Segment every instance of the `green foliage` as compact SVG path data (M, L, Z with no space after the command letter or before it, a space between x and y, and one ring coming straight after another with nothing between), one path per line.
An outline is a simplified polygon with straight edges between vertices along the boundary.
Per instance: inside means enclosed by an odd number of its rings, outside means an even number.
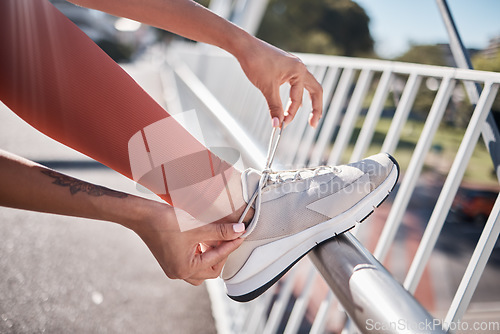
M442 169L449 170L458 150L460 144L466 130L448 126L442 123L439 128L432 142L433 148L424 161L424 169L433 170L439 173ZM497 184L498 182L495 175L490 155L481 139L475 148L472 156L465 173L463 181L479 184ZM394 153L402 170L406 170L418 141L422 133L424 122L419 120L409 119L404 125L402 129L399 143ZM375 126L375 131L366 156L379 153L384 142L392 122L392 118L383 118L379 120ZM360 117L357 121L353 136L343 156L343 161L348 161L353 151L355 143L365 119L364 117Z
M438 45L411 45L410 49L406 53L401 56L394 59L394 60L398 61L414 63L426 64L430 65L447 66L446 61L444 53L442 47Z
M485 71L500 72L500 51L498 51L495 55L491 56L487 56L481 53L476 54L473 58L472 61L474 69L481 70Z
M472 60L473 65L474 69L481 70L485 71L500 72L500 49L495 55L491 56L487 56L480 53L474 56ZM498 93L491 109L498 114L497 118L500 118L500 93Z
M373 47L374 43L368 28L369 18L361 7L351 0L271 0L258 32L257 37L286 50L298 52L305 52L327 54L338 54L348 56L373 56Z

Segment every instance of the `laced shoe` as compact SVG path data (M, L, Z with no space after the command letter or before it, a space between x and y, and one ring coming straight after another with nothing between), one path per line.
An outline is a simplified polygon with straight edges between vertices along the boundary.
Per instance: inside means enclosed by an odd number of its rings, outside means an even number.
M289 171L275 172L266 169L261 173L253 169L246 170L242 175L243 196L246 202L254 208L255 213L244 234L245 242L227 258L222 274L229 297L240 302L250 301L263 293L288 271L292 266L318 244L350 229L370 215L373 211L389 194L397 182L399 171L398 163L389 155L382 153L348 165L332 167L326 166Z

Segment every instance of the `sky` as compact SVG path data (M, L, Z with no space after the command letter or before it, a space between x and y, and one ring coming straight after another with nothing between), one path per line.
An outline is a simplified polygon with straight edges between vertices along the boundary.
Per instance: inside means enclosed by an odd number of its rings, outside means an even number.
M365 11L370 18L370 30L375 42L375 51L383 58L393 58L403 54L409 48L410 43L419 44L425 44L448 43L448 36L435 0L353 0L366 10ZM491 38L500 35L500 0L448 0L448 5L453 16L458 30L466 47L481 49L486 47Z

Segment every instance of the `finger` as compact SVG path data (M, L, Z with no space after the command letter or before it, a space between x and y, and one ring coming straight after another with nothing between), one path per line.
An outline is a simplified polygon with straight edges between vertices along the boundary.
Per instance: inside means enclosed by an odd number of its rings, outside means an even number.
M186 278L188 279L184 279L185 282L186 280L186 282L195 286L198 286L202 284L204 280L200 279Z
M214 278L219 277L221 273L224 266L227 260L227 257L212 267L212 269L216 275Z
M323 91L322 87L319 83L314 77L311 73L308 73L305 83L305 88L309 93L311 98L313 111L312 111L310 120L310 124L313 128L317 126L322 115L323 109Z
M194 272L197 273L206 272L208 269L208 272L212 272L214 270L210 268L213 267L225 260L229 255L232 252L240 246L244 239L241 238L230 241L222 242L219 246L208 250L202 254L195 255L195 259L196 263L194 267L195 268ZM215 277L220 273L219 271ZM194 274L189 277L193 277Z
M204 280L217 278L220 274L229 254L237 248L243 241L243 239L235 239L237 240L223 242L223 243L215 248L210 249L206 252L195 256L195 263L193 273L189 278L185 279L189 284L194 284Z
M284 112L282 103L279 90L279 85L272 87L270 91L262 91L262 92L265 97L268 104L270 114L272 119L276 117L280 120L279 121L280 125L284 118Z
M207 245L206 243L201 243L200 242L199 247L201 251L200 252L196 252L196 254L200 254L207 251L207 250L211 248L211 245Z
M201 270L193 274L189 279L198 280L214 279L220 276L221 273L225 263L227 259L227 257L218 263L203 270Z
M245 229L245 225L242 223L237 224L223 223L210 223L196 229L191 230L192 233L196 233L197 242L219 241L224 240L233 240L238 238L244 233Z
M299 82L299 83L292 84L290 90L290 100L291 102L288 107L286 111L286 115L284 119L284 123L285 122L288 124L293 120L298 110L302 103L304 86L303 84Z
M224 241L219 241L214 240L205 242L199 244L200 246L201 252L199 253L203 253L212 248L217 247L221 243Z

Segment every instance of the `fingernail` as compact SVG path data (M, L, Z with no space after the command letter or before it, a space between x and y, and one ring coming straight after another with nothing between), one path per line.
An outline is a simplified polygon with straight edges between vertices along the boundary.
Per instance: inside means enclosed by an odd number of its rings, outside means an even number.
M275 127L279 127L279 119L278 117L274 117L272 120L272 126Z
M311 114L310 113L309 122L311 126L311 127L316 128L318 125L318 120L314 118L314 116L315 115Z
M245 230L245 226L244 223L239 223L237 224L233 224L233 229L235 233L240 233L244 231Z

